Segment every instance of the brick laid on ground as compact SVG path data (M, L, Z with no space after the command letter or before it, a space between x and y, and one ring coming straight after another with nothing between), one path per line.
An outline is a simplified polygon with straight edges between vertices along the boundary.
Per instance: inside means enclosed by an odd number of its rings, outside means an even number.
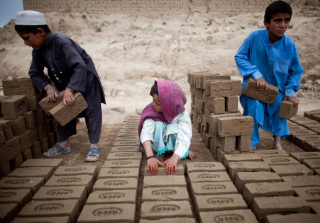
M78 175L91 175L96 176L97 174L97 166L59 166L52 175L61 176Z
M206 222L220 223L229 222L230 220L233 222L243 222L254 223L258 223L258 222L255 216L251 210L247 209L243 210L236 210L224 211L204 212L200 212L200 223L208 223Z
M11 168L11 170L14 170L20 167L20 166L23 162L23 157L21 153L20 155L18 155L15 159L10 162Z
M297 160L300 161L307 159L319 159L320 157L320 152L300 152L296 153L290 153L290 157L291 156Z
M151 220L160 219L164 217L166 218L181 217L193 217L192 211L190 206L189 201L156 201L152 202L143 202L141 208L141 219L149 219Z
M187 173L196 172L219 172L224 171L227 169L219 162L187 162L186 165L186 171Z
M97 178L99 179L104 178L127 178L125 177L134 178L139 178L139 168L101 168L99 174Z
M12 203L8 204L0 204L0 222L7 223L7 222L11 222L18 213L19 211L19 207L17 203Z
M32 198L32 193L30 189L8 189L4 190L0 189L0 204L16 203L19 205L19 209L20 209L26 205Z
M33 194L44 184L44 179L39 177L37 178L33 177L19 178L9 177L5 177L0 180L0 189L29 189L31 190Z
M244 116L240 117L230 117L218 118L218 135L222 137L230 136L234 136L247 135L252 133L253 131L253 118L250 116Z
M319 202L320 200L320 185L317 187L312 187L294 188L294 190L296 195L304 200L308 201L309 202Z
M72 223L76 222L77 217L79 213L79 201L77 200L65 200L43 201L37 201L33 200L20 211L18 216L21 217L48 217L69 216L70 218Z
M93 185L93 176L91 175L75 175L73 176L53 176L46 182L45 186L50 187L70 186L86 186L87 191L89 194L91 190Z
M302 222L315 223L319 223L320 215L303 213L297 213L295 214L282 215L280 214L270 215L266 216L266 223L280 223L278 222L285 223L298 223Z
M261 158L274 157L286 157L290 155L288 154L283 150L254 150L253 152L260 156Z
M105 222L109 223L114 222L123 222L134 223L135 217L135 204L101 204L99 205L85 205L79 217L77 222L80 223L84 223Z
M189 197L188 192L186 187L157 187L153 188L144 188L142 194L142 201L172 201L177 200L175 201L184 200L189 200Z
M23 157L24 162L25 161L29 159L30 159L34 158L32 157L32 153L31 149L28 149L22 153Z
M261 157L258 155L254 153L242 153L238 154L224 154L224 156L223 163L226 168L230 162L250 161L262 161Z
M270 168L268 164L264 162L259 162L242 161L238 162L230 162L228 166L228 170L231 178L234 182L238 172L270 172Z
M40 142L38 141L36 142L35 142L31 148L32 153L32 157L35 159L42 157Z
M10 97L9 97L1 101L1 110L4 118L7 119L15 119L27 111L27 103L26 96L24 95L15 95Z
M287 176L294 176L309 175L313 175L313 171L307 168L305 165L301 164L296 164L292 165L270 165L271 168L273 172L277 173L280 177Z
M141 160L137 159L135 160L109 160L105 161L104 165L101 167L114 168L119 168L121 167L125 168L140 167Z
M23 168L18 168L9 174L8 173L8 177L15 177L19 178L30 177L43 177L45 181L46 182L52 175L54 171L53 167L27 167Z
M284 176L286 177L282 177L283 181L287 182L289 185L295 188L298 187L318 186L320 185L320 177L318 176Z
M180 175L175 176L175 175L160 176L154 175L156 176L145 176L144 179L143 186L146 187L186 187L186 184L185 177Z
M118 152L138 152L138 147L136 146L124 146L122 147L112 147L111 151L109 151L113 153Z
M192 183L191 186L191 191L193 195L210 195L229 194L236 194L239 192L231 181L229 182L210 182L196 183Z
M182 164L178 164L177 167L177 171L173 174L176 175L184 175L184 171L185 171L183 166ZM161 167L163 166L158 166L158 170L157 175L169 175L166 172L166 168L165 166ZM146 165L144 172L144 176L149 176L153 175L151 173L151 171L149 172L147 171L147 167Z
M284 182L273 182L271 183L247 183L244 187L243 196L248 205L251 206L253 201L254 196L255 197L260 197L281 196L293 196L294 194L294 189L288 184Z
M257 217L260 221L263 221L267 215L274 214L280 214L284 212L303 213L309 213L310 211L310 206L307 202L302 199L298 197L294 197L290 196L286 197L279 196L281 197L255 197L253 200L253 207L252 205L253 211Z
M115 160L132 159L141 159L142 157L142 153L140 152L117 152L113 153L109 153L107 157L107 160Z
M136 202L136 190L111 190L109 191L95 191L92 193L90 193L89 197L85 203L91 205L96 204L104 204L123 203L130 203L135 204Z
M285 165L300 164L300 162L299 162L293 158L291 157L266 157L268 158L263 158L263 161L270 165Z
M70 223L70 218L66 216L64 217L50 217L32 218L15 218L11 223L43 223L43 222L50 223Z
M152 220L142 219L138 222L141 223L196 223L195 219L193 218L163 218L165 219Z
M320 169L320 158L316 159L311 159L303 160L303 163L308 167L312 169Z
M63 159L30 159L26 161L19 167L54 167L52 168L57 169L62 163Z
M93 187L93 191L104 190L119 190L132 189L136 190L137 189L138 181L136 178L114 178L110 179L100 179L96 181Z
M226 182L231 181L231 180L227 172L191 172L193 173L188 173L188 179L190 183L205 182Z

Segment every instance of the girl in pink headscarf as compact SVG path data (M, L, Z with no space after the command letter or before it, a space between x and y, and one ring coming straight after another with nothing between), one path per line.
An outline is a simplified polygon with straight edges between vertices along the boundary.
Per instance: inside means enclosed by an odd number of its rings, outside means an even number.
M184 93L178 84L172 81L156 81L151 90L150 94L153 98L153 102L146 106L141 115L138 129L139 133L140 141L144 148L147 158L147 170L156 176L158 169L158 165L165 166L167 174L171 174L177 170L178 161L187 157L191 160L194 160L195 155L189 148L192 135L192 130L191 121L188 113L184 107L186 100ZM173 152L172 156L164 162L163 158L165 152Z

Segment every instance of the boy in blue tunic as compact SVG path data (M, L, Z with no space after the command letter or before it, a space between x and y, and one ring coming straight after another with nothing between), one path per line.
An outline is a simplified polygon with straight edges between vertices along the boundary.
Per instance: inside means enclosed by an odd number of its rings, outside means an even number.
M102 120L101 103L105 103L104 92L97 72L90 56L76 43L64 34L55 33L51 32L42 13L28 10L16 13L15 24L15 29L26 45L33 48L32 55L32 61L29 72L30 77L34 85L42 92L46 91L49 102L55 102L59 91L64 91L63 102L65 106L73 106L75 102L73 95L74 91L81 92L89 107L79 115L85 118L88 129L88 134L90 141L90 149L84 161L97 161L100 156L100 151L98 145L100 137ZM55 146L44 153L44 157L51 157L66 153L71 152L69 137L76 134L76 118L64 126L58 125L58 132L60 143ZM50 79L43 72L45 66L47 68ZM51 85L51 80L55 85Z
M303 69L299 60L298 51L297 47L293 40L284 34L288 27L292 14L292 9L288 3L281 1L275 1L266 8L264 19L265 30L256 30L250 33L238 50L235 56L235 60L239 71L243 78L242 90L250 77L254 78L257 82L257 86L260 90L267 89L269 84L279 87L279 92L275 102L272 104L266 104L242 94L240 97L240 102L244 109L244 115L251 115L254 119L254 127L251 139L251 146L254 150L260 140L259 129L260 125L265 130L273 132L274 141L273 146L274 149L282 149L281 144L281 139L286 138L290 133L287 120L279 117L279 113L280 105L283 100L292 102L297 106L299 102L295 94L299 89L300 85L301 77Z

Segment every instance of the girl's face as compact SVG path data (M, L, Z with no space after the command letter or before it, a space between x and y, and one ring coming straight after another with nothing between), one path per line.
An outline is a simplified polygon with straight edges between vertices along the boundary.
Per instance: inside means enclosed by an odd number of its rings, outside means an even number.
M154 94L153 97L153 106L155 111L161 113L162 111L160 104L159 96L156 94Z

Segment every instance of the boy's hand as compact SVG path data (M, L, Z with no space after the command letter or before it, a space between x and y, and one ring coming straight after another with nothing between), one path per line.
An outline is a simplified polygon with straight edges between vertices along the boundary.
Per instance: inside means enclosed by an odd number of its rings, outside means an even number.
M297 97L293 96L285 96L283 100L284 101L288 101L293 102L295 107L299 104L299 99L298 101Z
M176 172L177 170L177 165L179 160L179 156L175 154L173 154L170 158L163 163L165 166L166 164L166 172L169 176L170 175Z
M50 84L49 84L45 86L44 89L45 90L47 94L47 98L49 102L56 102L56 100L58 97L59 92L58 91L55 87Z
M164 166L164 164L157 159L155 158L149 158L147 161L147 171L150 172L150 170L152 175L156 175L158 171L158 165Z
M259 88L259 90L264 90L264 89L268 90L268 85L266 81L263 77L261 77L256 80L257 84L257 88Z
M73 106L75 101L73 94L73 90L69 88L66 88L64 93L63 102L65 106L70 105L68 106Z

